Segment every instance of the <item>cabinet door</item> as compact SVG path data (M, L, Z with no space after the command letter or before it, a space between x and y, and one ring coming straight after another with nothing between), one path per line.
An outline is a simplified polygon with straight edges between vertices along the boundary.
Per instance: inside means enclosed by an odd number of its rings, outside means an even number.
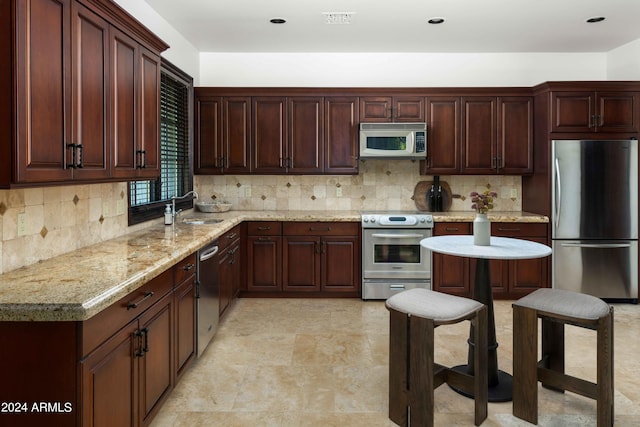
M108 23L80 4L73 2L73 76L74 81L73 92L73 132L72 143L81 146L73 148L75 155L69 150L68 163L73 163L77 166L73 171L74 179L102 179L110 177L110 142L109 138L110 118L108 105L109 87L109 57L108 53L109 43L109 27Z
M496 163L498 173L507 174L519 174L532 173L533 167L533 99L529 97L503 97L498 99L499 122L498 127L498 157Z
M233 292L234 280L234 270L233 265L234 263L233 256L234 258L233 247L229 247L222 252L219 257L219 276L220 280L219 287L219 315L222 315L231 301Z
M595 125L595 92L552 92L551 96L552 114L551 132L593 132Z
M126 426L138 426L138 363L141 347L136 332L138 332L138 321L133 321L99 347L80 363L82 375L82 425L97 427Z
M425 118L425 106L424 97L402 96L404 97L393 97L393 121L400 122L424 122Z
M380 96L376 97L360 97L360 122L388 122L392 121L392 97L388 96Z
M522 297L535 290L541 288L550 287L548 281L548 269L549 257L541 258L510 261L509 297L515 299ZM538 237L528 237L527 240L533 241L538 243L547 244L547 239Z
M324 162L324 103L322 97L307 98L303 97L293 97L288 99L288 137L287 164L288 172L297 173L322 173Z
M436 175L441 174L458 173L460 169L460 97L429 97L427 100L427 128L428 132L427 143L427 154L425 164L425 173Z
M17 142L15 176L15 182L30 182L63 181L71 179L73 170L67 167L68 162L66 145L72 143L70 130L72 129L71 116L71 49L71 11L70 0L15 1L16 25L16 72L17 125L15 130Z
M639 106L640 99L639 94L634 92L613 92L609 93L603 92L596 93L597 113L597 121L598 131L605 132L637 132L640 127L639 119L640 120Z
M319 237L315 236L285 236L283 240L283 290L288 291L320 291L321 275L321 242Z
M359 150L358 141L359 135L357 119L358 117L358 97L327 97L325 100L325 114L326 118L324 147L325 151L325 157L324 174L358 174L358 160Z
M434 252L432 256L432 286L433 290L455 295L470 297L471 291L469 273L469 262L468 258L439 254ZM471 233L470 223L437 223L434 227L434 235L463 235Z
M136 122L136 116L138 109L138 81L137 77L138 71L138 44L132 39L111 26L111 80L112 84L111 91L111 111L113 123L113 176L119 178L130 178L136 176L139 156L137 145Z
M233 174L241 174L250 172L250 146L251 124L251 97L223 97L222 122L222 155L221 164L224 173Z
M353 292L359 290L361 281L360 278L360 239L356 236L343 236L339 237L323 237L321 242L322 266L322 275L321 282L323 291L338 292Z
M271 174L276 174L286 172L286 162L286 98L282 97L255 97L252 102L252 159L253 163L252 172L258 174L262 173Z
M173 337L173 295L169 293L143 314L139 319L139 329L142 334L141 340L143 356L139 358L140 367L139 386L140 423L146 425L149 421L151 416L159 410L160 404L169 394L174 384L173 367L174 361L173 354L174 350Z
M194 114L196 122L194 128L195 137L194 140L194 174L218 174L222 173L223 164L222 139L222 98L216 97L212 98L197 98L195 101L195 110Z
M178 285L174 293L175 303L175 322L176 320L175 334L176 351L175 368L176 376L181 376L184 372L183 368L195 357L196 345L195 337L196 325L196 309L195 288L194 284L195 276L192 276Z
M247 240L247 291L282 291L282 253L281 249L282 241L280 236L249 236Z
M496 173L497 151L497 99L493 97L463 97L462 102L462 165L461 172L468 174L491 174Z
M140 112L138 124L140 131L138 149L141 163L138 168L138 178L157 178L160 174L160 87L161 83L160 62L160 57L143 47L139 47L140 57L140 101Z

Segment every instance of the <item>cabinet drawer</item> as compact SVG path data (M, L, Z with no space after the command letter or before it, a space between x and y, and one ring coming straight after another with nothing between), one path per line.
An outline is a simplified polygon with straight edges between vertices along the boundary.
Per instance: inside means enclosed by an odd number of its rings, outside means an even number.
M280 235L282 230L281 223L276 221L260 221L256 222L252 222L248 223L247 227L247 231L248 235L256 236L265 235Z
M195 275L196 269L196 253L190 255L186 258L174 266L174 284L178 285L191 276Z
M360 235L359 223L341 222L285 222L283 225L283 235L314 235L318 236L327 235L336 235L340 236L347 235Z
M450 223L435 223L433 235L467 235L472 233L471 223L459 223L454 222Z
M219 251L221 252L241 237L241 231L240 226L235 226L235 227L222 235L219 239Z
M491 233L493 236L510 237L547 237L547 223L518 223L511 222L507 223L491 223Z
M83 322L82 327L82 356L87 354L132 320L138 316L173 289L173 268L166 270L166 271L96 315Z

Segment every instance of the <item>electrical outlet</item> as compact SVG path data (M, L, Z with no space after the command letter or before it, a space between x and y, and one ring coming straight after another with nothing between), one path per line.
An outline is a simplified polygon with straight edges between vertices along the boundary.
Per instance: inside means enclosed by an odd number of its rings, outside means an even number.
M27 234L27 227L26 223L27 219L26 217L26 213L18 213L17 218L17 235L19 236L23 236Z
M513 188L511 190L511 196L509 197L513 198L517 198L518 196L518 194L517 189Z
M336 190L336 197L342 197L343 195L342 187L337 187Z
M252 195L251 187L249 186L245 186L244 191L244 196L247 197L251 197Z
M123 215L125 212L125 201L123 200L118 200L116 203L116 214L119 215Z
M102 213L104 217L106 217L110 216L110 210L109 203L105 201L102 205Z

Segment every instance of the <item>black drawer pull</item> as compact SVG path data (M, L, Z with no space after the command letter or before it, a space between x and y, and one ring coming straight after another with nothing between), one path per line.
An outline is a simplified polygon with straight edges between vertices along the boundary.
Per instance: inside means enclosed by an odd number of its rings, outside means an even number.
M127 305L127 310L136 308L142 303L146 300L150 298L154 295L154 292L149 291L145 293L143 298L136 302L128 302Z
M512 232L519 232L522 230L519 228L498 228L499 231Z
M457 227L446 227L445 230L450 232L453 231L459 231L459 228Z
M235 233L233 233L225 237L228 239L231 240L236 238L237 236L237 234Z
M271 227L269 226L259 226L256 228L260 231L266 231L271 230Z
M191 263L189 264L188 264L182 267L183 270L185 271L189 271L195 267L195 265Z
M269 237L260 237L259 236L258 241L269 241L272 239Z
M309 227L309 231L331 231L331 227L330 226L328 227Z

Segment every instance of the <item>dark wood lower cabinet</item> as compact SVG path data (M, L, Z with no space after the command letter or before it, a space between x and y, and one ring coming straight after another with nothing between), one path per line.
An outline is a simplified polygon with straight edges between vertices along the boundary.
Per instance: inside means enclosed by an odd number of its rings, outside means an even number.
M548 272L548 258L519 260L490 260L491 285L494 299L517 299L539 288L549 287ZM433 273L432 282L434 290L442 292L461 296L472 297L475 275L476 261L468 258L433 253ZM492 236L509 237L518 238L547 244L547 224L527 223L492 223ZM434 229L434 235L459 234L472 234L472 223L437 223Z
M360 274L361 256L359 223L311 222L253 222L248 224L247 255L247 269L248 273L247 292L270 292L276 295L312 295L330 295L338 292L345 296L360 296Z
M194 275L195 255L191 255L85 322L0 322L0 376L2 383L0 390L0 402L23 403L22 411L11 414L0 413L0 425L38 426L133 426L148 426L175 385L176 375L182 372L195 355L195 312Z

